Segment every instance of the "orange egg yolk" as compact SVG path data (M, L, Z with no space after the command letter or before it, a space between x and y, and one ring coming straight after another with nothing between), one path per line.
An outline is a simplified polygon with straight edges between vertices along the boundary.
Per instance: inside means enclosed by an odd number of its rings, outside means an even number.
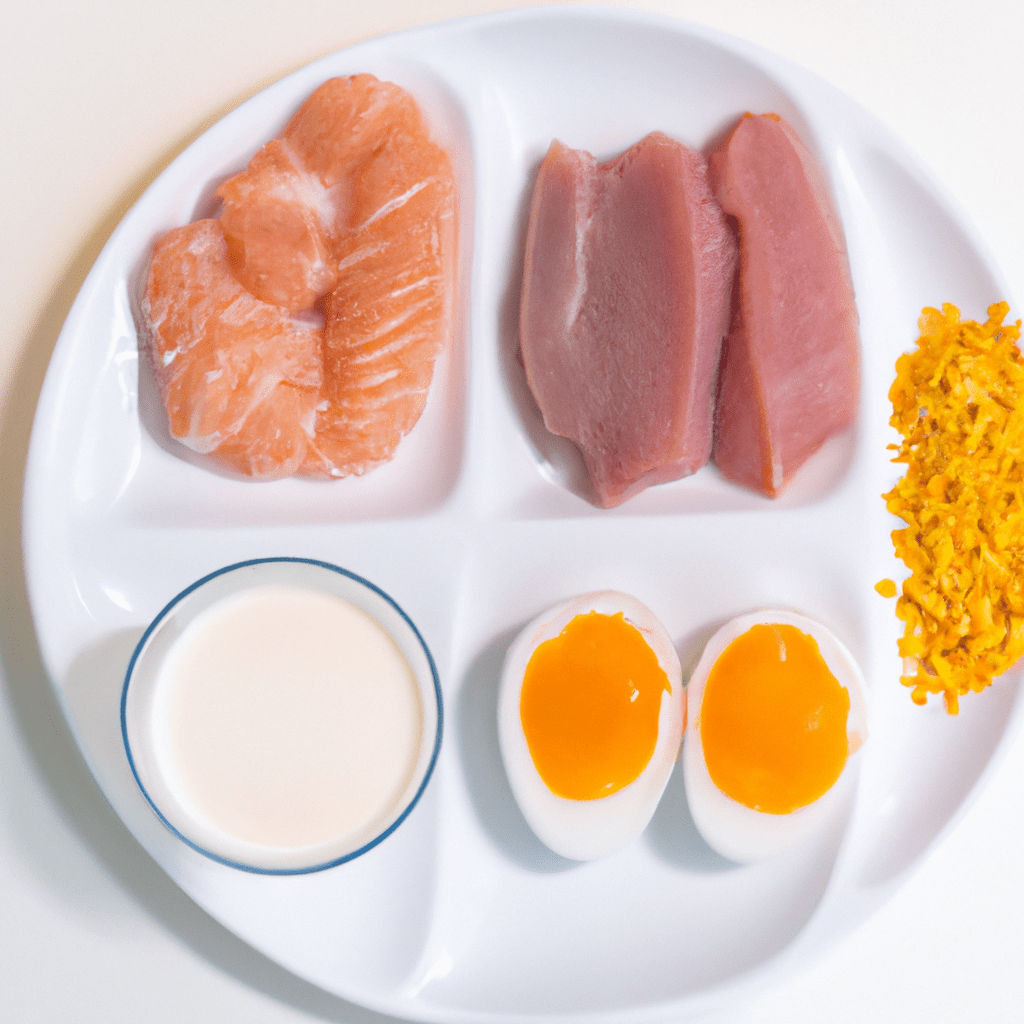
M708 772L717 788L748 808L774 814L786 814L821 797L839 779L848 755L847 721L850 705L849 694L828 668L815 639L792 625L759 623L731 642L716 661L706 681L698 725Z
M671 691L671 682L639 628L626 621L623 614L607 615L594 611L575 616L558 636L537 645L526 667L520 697L520 718L530 753L540 777L554 794L570 799L589 800L610 795L634 781L648 764L656 746L662 693Z

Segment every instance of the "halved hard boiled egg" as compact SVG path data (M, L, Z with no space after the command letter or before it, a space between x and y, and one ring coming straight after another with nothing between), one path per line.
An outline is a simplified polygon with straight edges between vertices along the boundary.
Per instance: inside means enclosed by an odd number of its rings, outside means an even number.
M680 663L672 641L654 614L637 599L613 590L579 596L545 612L524 629L506 654L499 691L498 730L501 753L513 793L531 829L552 851L571 859L592 860L625 846L646 827L659 801L679 752L685 720L685 701Z
M714 633L688 682L688 720L683 757L686 793L693 821L709 845L724 856L739 862L751 862L789 849L820 828L839 807L840 782L867 735L864 679L852 655L826 627L804 616L784 611L761 611L736 618Z

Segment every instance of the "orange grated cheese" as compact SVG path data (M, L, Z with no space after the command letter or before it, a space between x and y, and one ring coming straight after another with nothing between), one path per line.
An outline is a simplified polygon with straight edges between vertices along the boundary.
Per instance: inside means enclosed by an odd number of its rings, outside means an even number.
M906 464L905 475L885 497L888 509L907 524L891 533L895 551L910 570L895 611L906 627L898 649L905 663L901 682L912 689L912 700L924 705L930 693L943 694L949 714L957 714L959 695L984 689L1024 653L1024 361L1019 350L1020 324L1003 325L1010 308L1005 302L989 307L987 323L962 322L956 306L922 310L917 350L899 357L889 396L894 409L890 422L903 436L893 462Z

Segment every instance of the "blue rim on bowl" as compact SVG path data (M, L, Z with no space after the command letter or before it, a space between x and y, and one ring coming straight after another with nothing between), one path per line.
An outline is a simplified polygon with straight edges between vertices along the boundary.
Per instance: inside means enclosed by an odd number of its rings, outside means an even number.
M139 789L160 821L186 845L218 863L249 872L272 875L302 874L324 870L357 858L382 842L406 819L426 789L439 756L443 725L443 708L439 677L430 650L409 616L387 593L368 580L330 563L300 557L272 557L237 562L208 574L179 593L156 616L137 645L128 666L122 691L120 710L122 736L128 761ZM206 609L236 593L269 583L298 586L342 597L371 616L390 634L412 669L419 689L424 717L419 754L408 785L388 815L381 820L380 829L351 848L341 839L308 847L265 847L237 840L201 822L182 806L164 781L152 749L151 728L153 691L163 660L189 624Z

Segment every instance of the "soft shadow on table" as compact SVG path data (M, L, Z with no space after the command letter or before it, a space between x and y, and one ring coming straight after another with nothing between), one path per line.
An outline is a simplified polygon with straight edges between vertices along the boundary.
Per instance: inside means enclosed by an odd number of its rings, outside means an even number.
M39 315L14 370L5 404L0 411L0 654L13 718L33 767L47 789L62 828L84 847L130 901L163 925L198 956L250 988L318 1019L343 1024L387 1024L393 1019L357 1007L299 979L234 936L191 901L148 856L115 815L92 778L76 746L44 671L29 609L21 550L22 483L33 417L50 357L72 302L108 237L144 188L175 153L170 153L129 189L123 201L96 227ZM78 902L86 913L105 913L87 893L75 893L74 885L88 881L73 845L62 841L26 801L13 794L10 809L13 833L43 884L53 892L58 903Z

